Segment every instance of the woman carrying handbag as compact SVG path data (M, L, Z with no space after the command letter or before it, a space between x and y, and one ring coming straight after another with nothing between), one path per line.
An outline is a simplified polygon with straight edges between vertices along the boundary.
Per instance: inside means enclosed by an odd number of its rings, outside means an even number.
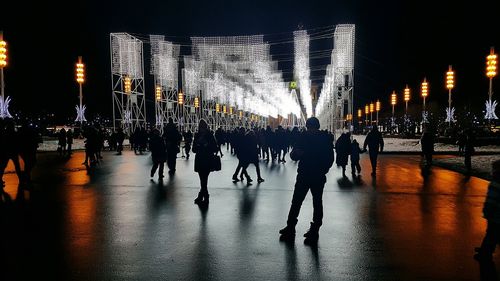
M213 163L214 153L218 152L217 151L217 146L216 141L205 120L201 119L198 126L198 132L195 134L193 144L192 151L196 154L195 159L194 169L199 175L201 187L197 197L194 201L194 203L200 205L209 203L209 197L207 185L208 185L208 177L210 172L214 170Z

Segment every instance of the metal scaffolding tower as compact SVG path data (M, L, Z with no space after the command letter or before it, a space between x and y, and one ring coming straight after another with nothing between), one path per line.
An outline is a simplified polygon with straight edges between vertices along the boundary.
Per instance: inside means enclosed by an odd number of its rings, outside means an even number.
M113 108L113 128L122 127L127 134L131 134L137 127L145 127L146 123L146 110L144 84L143 43L138 39L126 33L110 33L111 59L112 90Z

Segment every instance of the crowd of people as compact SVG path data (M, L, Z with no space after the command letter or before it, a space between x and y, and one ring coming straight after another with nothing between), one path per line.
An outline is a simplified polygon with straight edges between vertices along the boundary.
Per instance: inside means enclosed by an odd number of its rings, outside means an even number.
M343 133L335 140L333 135L325 130L320 130L319 120L313 117L307 120L305 128L285 128L278 126L274 131L271 127L247 129L242 127L226 131L220 128L212 132L205 120L200 120L195 134L189 130L181 132L171 118L162 133L157 128L149 131L143 128L136 129L130 136L130 147L137 154L143 154L149 149L153 163L150 174L152 179L158 170L158 180L164 179L164 166L166 162L170 174L175 174L177 154L182 153L182 157L189 159L191 151L195 154L194 171L199 175L200 189L194 203L200 206L207 206L209 202L208 180L210 173L221 169L220 157L224 157L223 148L239 160L232 177L233 182L246 181L249 185L253 180L247 171L251 163L255 166L258 183L264 182L259 165L260 161L286 163L286 155L290 153L290 159L298 162L297 177L286 226L279 231L281 240L288 241L295 239L295 228L302 203L310 189L313 199L313 219L308 232L304 234L306 244L317 243L323 215L322 196L327 174L334 162L342 169L342 175L346 178L346 170L350 159L352 177L361 173L360 154L368 151L372 171L371 176L376 177L378 154L383 151L384 141L376 126L368 133L362 146L347 132ZM29 184L31 180L31 172L36 162L36 151L41 138L34 128L25 122L16 129L13 119L0 119L0 180L10 159L21 184ZM109 135L104 128L97 125L84 127L80 133L85 139L85 159L83 164L89 167L97 165L102 157L102 151L107 140L109 150L117 150L117 155L121 155L126 135L121 128ZM477 249L477 259L491 256L492 248L500 228L492 208L498 208L499 197L498 185L492 184L488 193L489 198L485 207L485 217L492 218L482 247ZM58 133L58 152L60 156L71 157L75 131L62 129ZM427 168L432 164L432 156L434 152L434 134L425 128L421 138L422 155ZM472 133L463 133L463 139L458 140L465 158L466 166L470 170L470 157L474 150ZM24 167L22 171L19 159L23 159ZM500 165L496 163L496 170L500 169ZM1 181L2 188L5 182Z

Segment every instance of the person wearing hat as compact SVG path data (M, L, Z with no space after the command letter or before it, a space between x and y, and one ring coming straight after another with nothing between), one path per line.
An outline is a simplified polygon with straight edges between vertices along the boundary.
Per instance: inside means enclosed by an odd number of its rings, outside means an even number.
M298 162L298 172L291 205L288 216L287 226L279 231L281 241L293 241L295 237L295 228L302 203L310 189L313 200L313 221L308 232L304 236L305 238L304 243L308 245L313 245L318 241L319 235L319 229L322 225L323 211L322 201L323 189L326 182L326 175L334 161L333 142L327 133L319 130L320 126L319 120L314 117L310 117L306 122L307 131L301 134L294 148L290 154L291 159Z

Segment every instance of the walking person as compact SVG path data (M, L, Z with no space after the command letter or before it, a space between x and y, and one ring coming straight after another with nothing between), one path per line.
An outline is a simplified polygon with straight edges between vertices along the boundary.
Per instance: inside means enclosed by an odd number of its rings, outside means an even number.
M224 136L225 134L222 128L220 127L216 130L215 135L215 137L217 144L218 149L217 153L220 153L221 157L223 157L223 152L222 154L221 146L223 146L225 142L225 138Z
M176 170L176 161L177 155L180 151L180 144L182 137L178 130L176 125L173 123L173 119L170 117L165 129L164 137L167 149L167 165L169 169L169 174L173 175Z
M123 143L125 139L125 135L122 128L120 127L116 133L115 138L116 136L116 143L117 151L117 155L121 155L123 150Z
M70 129L69 129L66 134L67 144L67 154L69 157L72 153L72 146L74 137L73 135L73 131Z
M58 148L59 154L60 156L64 156L66 152L66 148L67 140L66 131L63 127L59 132L58 137Z
M211 166L214 155L218 149L217 144L215 138L209 129L208 125L205 120L201 119L198 126L198 131L194 137L193 146L192 151L196 154L195 156L194 171L198 173L200 179L200 183L201 187L197 197L194 201L194 203L200 205L209 203L208 182L208 178L212 168Z
M302 203L310 189L313 199L313 221L308 232L303 236L305 237L304 244L313 245L318 241L319 235L319 229L322 224L323 213L322 196L327 174L334 161L333 145L329 137L325 132L319 131L320 125L319 120L314 117L310 117L306 122L307 131L300 136L294 148L290 154L291 159L295 161L299 161L298 166L296 182L291 206L289 212L287 222L287 226L279 231L281 241L292 241L295 237L295 228Z
M425 128L421 138L421 144L422 154L425 160L425 167L429 168L432 164L432 160L434 151L434 137L432 133L426 128Z
M10 119L4 119L3 128L0 128L0 182L2 187L4 186L3 175L9 161L12 160L15 168L16 173L20 183L23 181L21 168L19 160L19 145L18 134L15 128L15 124L13 120L9 118Z
M474 140L474 135L471 129L467 129L465 134L464 153L464 162L466 169L466 173L470 174L472 170L472 167L471 158L475 151L474 146L475 138Z
M193 140L193 135L191 131L191 130L188 129L188 131L184 133L183 137L184 139L184 148L186 156L187 161L188 160L190 156L190 153Z
M19 136L19 154L22 159L24 163L23 182L27 184L31 184L31 173L36 163L36 158L38 143L41 142L41 138L35 129L25 122L19 130L18 134Z
M481 247L475 249L476 253L473 258L479 261L491 261L494 252L496 247L500 242L500 160L492 162L492 179L488 187L487 196L483 208L483 215L487 222L487 227L485 235L482 242Z
M367 145L369 149L369 155L372 168L372 172L371 175L376 178L376 172L378 153L383 151L384 144L383 139L381 134L378 130L377 126L373 126L372 130L367 134L363 147L363 151L367 151L366 150Z
M163 179L164 163L166 162L167 158L166 146L164 141L160 134L159 129L155 129L152 131L152 135L149 141L149 147L151 152L153 164L150 174L151 178L153 178L159 166L158 178L160 181Z
M336 140L335 150L337 154L336 156L336 160L337 166L343 167L342 168L342 174L344 178L348 178L347 177L345 173L346 171L346 167L348 163L349 155L351 151L351 147L350 134L348 133L342 133L340 137Z
M359 144L356 139L354 139L351 144L351 150L350 154L351 164L351 172L353 177L357 176L356 175L356 169L359 175L361 171L361 167L359 162L360 160L360 153L364 152L360 148Z

